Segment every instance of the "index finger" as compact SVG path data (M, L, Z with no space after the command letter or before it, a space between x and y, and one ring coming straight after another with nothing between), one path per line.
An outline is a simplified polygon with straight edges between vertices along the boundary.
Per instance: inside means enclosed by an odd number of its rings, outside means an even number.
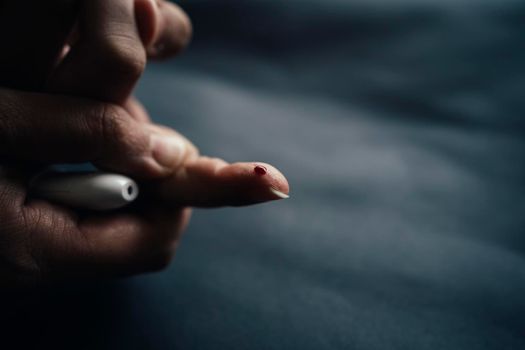
M147 128L179 139L185 144L184 154L177 163L173 163L171 175L157 181L147 186L143 192L149 193L171 205L203 207L242 206L288 198L290 189L286 178L278 169L267 163L255 162L240 162L231 164L221 159L200 156L198 150L184 137L171 129L150 124Z
M156 192L158 197L172 204L189 206L202 207L242 206L289 198L289 185L285 177L278 169L267 163L255 162L234 163L230 164L218 158L199 157L183 165L181 169L172 176L160 181L160 185L156 185Z

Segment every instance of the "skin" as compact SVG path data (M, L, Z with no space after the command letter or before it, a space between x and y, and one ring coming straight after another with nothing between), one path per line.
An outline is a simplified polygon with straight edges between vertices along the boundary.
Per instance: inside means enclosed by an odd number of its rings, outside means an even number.
M181 52L191 38L191 23L180 7L163 1L145 0L81 0L26 1L10 0L0 2L0 39L7 54L0 58L0 236L0 283L7 287L64 280L126 276L161 269L167 266L173 257L189 219L191 206L209 207L246 205L279 199L272 189L288 194L289 188L285 177L271 165L257 162L230 164L220 159L201 156L193 144L174 130L152 123L145 109L131 95L148 59L164 59ZM48 164L88 161L102 169L126 174L138 180L144 190L140 201L130 208L110 213L83 212L60 206L28 196L28 186L32 177ZM267 174L256 174L255 166L265 166ZM19 18L27 18L22 27ZM27 13L28 5L36 10Z

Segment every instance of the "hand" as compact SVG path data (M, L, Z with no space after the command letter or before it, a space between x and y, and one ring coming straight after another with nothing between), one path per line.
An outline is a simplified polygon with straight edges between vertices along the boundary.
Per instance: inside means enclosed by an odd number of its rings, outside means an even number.
M286 180L277 170L267 164L251 163L228 164L222 160L200 157L196 148L187 140L173 130L151 124L145 110L128 94L144 67L134 61L148 46L141 35L131 29L132 20L128 26L117 26L130 40L108 42L100 47L104 49L95 56L99 62L91 75L81 74L78 67L84 65L82 56L76 61L75 47L47 74L46 85L49 90L70 94L83 94L103 101L22 92L5 89L0 91L0 154L6 159L0 181L0 207L5 208L0 215L1 240L0 250L2 281L31 282L56 278L96 276L121 276L162 268L169 262L189 217L187 206L245 205L279 198L289 191ZM116 213L104 214L80 213L39 200L27 198L27 183L36 171L29 169L20 170L20 162L27 164L35 161L47 163L92 161L98 167L127 174L142 181L147 193L137 207ZM108 16L102 23L125 23L124 18L113 22L114 17ZM107 72L113 72L112 79L107 79ZM121 38L117 31L111 38ZM95 40L92 45L101 44Z
M188 222L189 210L184 207L191 205L207 206L248 204L279 198L270 188L287 191L286 181L278 171L267 165L267 175L254 173L254 164L227 164L220 160L200 157L192 144L174 131L151 124L143 126L125 110L115 105L85 99L21 92L3 89L0 93L0 157L4 159L0 179L0 260L0 283L16 283L63 278L86 278L90 276L122 276L160 269L166 266L176 249L181 233ZM149 192L135 208L105 214L78 212L37 199L28 197L28 183L39 169L26 167L19 164L82 162L91 161L98 167L130 175L149 184ZM162 202L158 199L166 185L169 189Z
M172 164L178 163L185 154L173 152L162 153L170 148L159 142L153 142L155 132L144 129L123 109L117 106L83 99L21 92L2 89L0 93L0 155L3 160L0 178L0 283L12 285L64 278L113 277L155 270L166 266L174 252L189 217L189 210L175 205L160 206L146 200L127 210L105 214L78 212L40 200L28 197L28 183L40 168L20 164L93 161L97 166L128 174L140 179L162 178L173 171Z
M172 176L151 186L151 190L167 202L195 206L246 205L285 197L288 192L288 185L284 176L269 164L247 163L229 164L217 158L200 157L196 148L188 141L173 130L151 124L149 116L139 103L129 96L133 87L144 70L146 56L153 58L165 58L180 52L189 41L192 29L189 19L179 7L166 1L140 0L90 0L81 7L79 23L76 33L77 40L73 42L67 54L49 75L46 87L51 91L89 97L122 105L137 120L141 121L141 127L184 141L171 146L183 148L184 162L172 164L173 170ZM267 173L259 175L255 172L256 168Z

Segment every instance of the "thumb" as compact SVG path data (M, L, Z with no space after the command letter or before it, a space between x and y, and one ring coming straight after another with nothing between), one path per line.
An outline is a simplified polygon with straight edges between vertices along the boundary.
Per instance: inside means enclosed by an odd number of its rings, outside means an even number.
M145 128L123 109L115 105L83 99L23 92L4 89L0 89L0 157L15 160L49 163L84 162L92 162L99 167L133 176L139 179L161 177L170 174L173 170L173 164L178 164L183 156L184 145L180 139Z

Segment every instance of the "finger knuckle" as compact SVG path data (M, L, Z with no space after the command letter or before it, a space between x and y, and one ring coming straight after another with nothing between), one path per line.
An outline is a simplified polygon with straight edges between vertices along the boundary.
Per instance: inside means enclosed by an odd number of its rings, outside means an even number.
M112 78L127 81L133 81L138 80L144 71L146 64L146 56L145 51L141 43L135 38L131 36L113 34L107 37L105 43L102 44L100 59L100 63L102 70Z
M99 144L101 148L99 154L103 154L116 148L120 148L119 145L125 142L126 128L125 124L127 119L126 112L121 107L110 104L105 104L100 106L100 111L92 118L90 118L92 124L91 129L97 134L95 137L100 140Z

